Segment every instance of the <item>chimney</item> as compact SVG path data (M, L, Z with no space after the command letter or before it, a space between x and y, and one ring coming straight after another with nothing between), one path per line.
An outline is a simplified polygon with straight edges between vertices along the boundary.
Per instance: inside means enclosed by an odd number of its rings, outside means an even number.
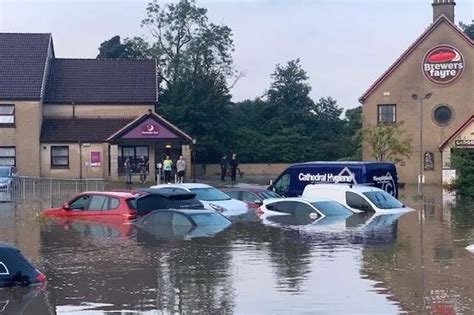
M433 22L437 20L441 15L445 15L450 21L454 23L454 8L456 4L453 0L433 0Z

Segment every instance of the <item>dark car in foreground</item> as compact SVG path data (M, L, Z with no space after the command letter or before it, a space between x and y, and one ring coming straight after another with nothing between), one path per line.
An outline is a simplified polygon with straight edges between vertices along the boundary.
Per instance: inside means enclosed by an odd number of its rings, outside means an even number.
M231 225L231 221L221 214L213 210L201 209L170 209L166 210L159 210L153 211L137 220L133 223L139 228L140 232L144 232L149 235L157 239L190 239L198 237L211 237L218 233L223 231Z
M257 209L263 204L263 200L274 198L281 198L281 196L273 191L270 191L263 187L233 187L231 188L226 187L220 189L232 198L245 202L246 202L251 209Z
M44 283L46 280L45 276L34 267L31 264L22 254L19 249L11 245L0 243L0 288L4 287L25 286Z

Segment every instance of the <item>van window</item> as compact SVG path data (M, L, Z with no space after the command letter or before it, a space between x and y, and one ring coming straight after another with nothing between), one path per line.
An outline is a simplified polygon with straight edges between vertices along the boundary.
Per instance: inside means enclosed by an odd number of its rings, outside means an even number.
M290 184L290 174L285 174L274 184L275 192L281 195L287 192L288 192Z
M346 192L346 202L348 206L353 208L356 209L364 211L374 211L374 210L368 202L362 197L355 193L351 192Z

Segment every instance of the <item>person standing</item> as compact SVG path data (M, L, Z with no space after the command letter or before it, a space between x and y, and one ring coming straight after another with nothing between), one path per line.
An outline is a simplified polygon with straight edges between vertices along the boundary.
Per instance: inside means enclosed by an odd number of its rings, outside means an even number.
M132 169L131 165L130 158L126 158L125 162L124 163L124 167L126 180L126 184L132 184Z
M167 155L164 161L163 162L163 169L165 177L165 183L170 183L172 168L173 163L168 155Z
M146 182L148 170L149 163L145 156L142 156L139 163L140 177L140 183L142 183L142 184Z
M178 183L183 183L184 179L185 172L186 168L186 163L182 156L180 156L176 163L177 175Z
M229 163L229 164L231 168L231 178L232 182L235 182L236 180L236 173L238 166L238 162L236 156L236 154L232 154L232 157L230 162Z
M220 165L221 171L221 181L225 182L225 178L227 170L227 157L228 156L224 155L223 156L221 159Z

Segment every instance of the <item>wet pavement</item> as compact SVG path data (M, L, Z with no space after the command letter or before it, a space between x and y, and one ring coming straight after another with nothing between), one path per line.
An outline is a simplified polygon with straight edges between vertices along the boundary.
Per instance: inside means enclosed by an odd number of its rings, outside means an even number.
M424 202L415 200L416 187L409 187L401 192L406 203L417 211L401 215L372 216L362 215L308 225L304 222L280 222L276 220L263 223L251 216L212 238L187 240L159 240L151 238L130 225L47 219L36 216L41 211L59 200L25 200L15 203L0 203L0 241L15 244L48 277L46 288L0 289L0 314L101 314L105 313L184 314L386 314L406 313L439 314L471 314L474 309L474 274L472 270L474 255L464 248L474 242L474 203L455 203L436 187L427 187ZM72 196L63 191L64 199Z

